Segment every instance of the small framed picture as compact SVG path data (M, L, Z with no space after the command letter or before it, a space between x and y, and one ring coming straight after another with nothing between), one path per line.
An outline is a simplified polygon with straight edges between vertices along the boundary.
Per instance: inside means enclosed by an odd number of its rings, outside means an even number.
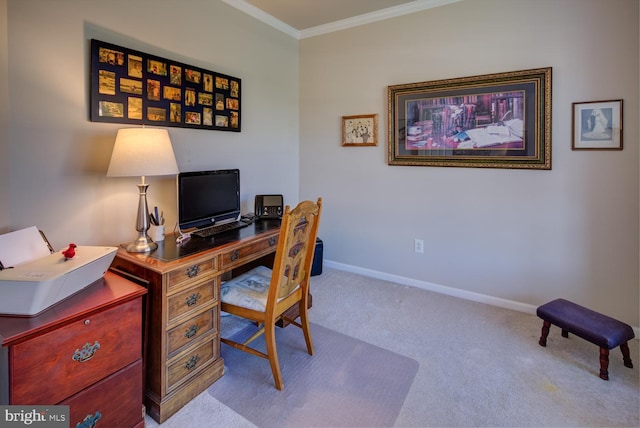
M572 146L572 150L622 150L623 146L622 118L623 112L623 99L613 100L586 102L579 102L573 103L573 122L572 129L573 133Z
M378 114L368 114L366 115L344 116L342 118L342 146L377 146L378 142Z

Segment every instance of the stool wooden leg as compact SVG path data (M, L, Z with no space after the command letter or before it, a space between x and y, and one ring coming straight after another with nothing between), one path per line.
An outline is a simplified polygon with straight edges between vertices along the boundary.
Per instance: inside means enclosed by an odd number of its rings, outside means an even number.
M621 343L620 347L623 357L624 365L629 368L633 368L633 366L632 361L630 357L630 353L628 345L628 342L626 342L622 344Z
M542 331L541 332L541 336L539 340L539 345L544 346L542 347L546 346L546 343L550 328L551 323L550 322L545 320L543 323Z
M609 350L606 348L600 347L600 373L599 377L604 380L609 380L608 374L609 356Z

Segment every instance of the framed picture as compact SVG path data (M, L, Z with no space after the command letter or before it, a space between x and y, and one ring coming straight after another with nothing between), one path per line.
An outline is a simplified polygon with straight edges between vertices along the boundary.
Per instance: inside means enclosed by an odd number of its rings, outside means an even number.
M573 103L572 146L572 150L623 150L622 127L623 99L614 100L585 102L579 102Z
M90 113L91 121L117 123L190 128L241 132L241 79L179 62L104 42L91 39L91 90Z
M342 146L377 146L378 142L378 114L369 114L367 115L343 116L342 119Z
M388 118L389 122L388 161L390 165L446 166L461 167L512 168L551 170L551 67L544 68L388 86Z

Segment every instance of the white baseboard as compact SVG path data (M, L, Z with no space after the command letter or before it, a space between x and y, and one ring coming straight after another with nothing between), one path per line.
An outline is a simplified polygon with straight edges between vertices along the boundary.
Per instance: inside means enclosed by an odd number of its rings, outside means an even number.
M354 273L369 277L414 287L477 302L483 303L503 308L514 310L535 315L537 306L524 303L454 288L433 283L400 276L332 261L324 260L323 264L328 267L338 270ZM631 326L634 331L636 340L640 339L640 328Z

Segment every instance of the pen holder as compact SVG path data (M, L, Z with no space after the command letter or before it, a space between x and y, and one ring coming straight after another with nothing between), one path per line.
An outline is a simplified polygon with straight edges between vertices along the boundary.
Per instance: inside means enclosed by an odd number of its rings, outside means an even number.
M156 242L160 242L164 240L165 236L165 226L163 225L150 225L148 232L148 234L153 241Z

